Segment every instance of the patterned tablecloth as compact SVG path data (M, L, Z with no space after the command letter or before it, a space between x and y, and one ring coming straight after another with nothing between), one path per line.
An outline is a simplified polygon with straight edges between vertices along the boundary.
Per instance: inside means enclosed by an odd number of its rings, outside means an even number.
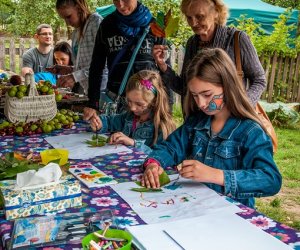
M60 212L96 212L97 210L108 209L113 210L118 225L122 227L129 225L145 224L143 221L131 208L110 186L91 190L83 189L83 207L78 209L69 209ZM120 182L136 180L140 177L141 173L140 166L146 156L144 153L135 150L130 155L122 153L98 157L84 161L92 164L109 175L113 175L116 180ZM300 249L300 233L285 225L277 222L259 213L255 210L251 209L240 204L235 204L241 208L243 212L237 214L258 227L289 245L295 249ZM0 155L16 150L27 152L30 148L35 152L39 152L52 147L43 139L50 134L44 134L42 135L36 135L28 137L16 137L8 136L0 138ZM2 245L3 250L8 243L13 227L13 222L5 220L3 214L0 218L0 234ZM86 130L86 124L77 122L76 126L71 129L54 131L51 135L61 135L79 133ZM81 249L81 242L77 241L72 245L63 245L51 247L44 247L39 249L49 250ZM70 160L70 164L79 163L80 161ZM173 173L171 169L167 173Z

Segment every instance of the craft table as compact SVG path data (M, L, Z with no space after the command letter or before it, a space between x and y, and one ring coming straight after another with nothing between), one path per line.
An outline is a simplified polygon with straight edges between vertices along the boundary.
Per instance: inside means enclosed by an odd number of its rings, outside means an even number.
M114 211L115 218L120 227L124 227L130 225L145 224L142 220L131 208L111 187L107 187L92 189L83 189L82 193L83 199L83 207L76 209L72 208L62 212L96 212L97 210L110 209ZM84 161L92 164L107 174L112 175L119 182L137 180L141 173L141 165L145 157L145 154L134 149L130 155L123 153L108 155ZM0 138L0 155L16 150L25 152L31 149L36 153L52 147L43 138L52 135L62 135L86 132L87 124L79 122L71 129L59 130L52 132L52 134L35 135L28 137L18 137L8 136ZM240 204L236 204L244 211L238 214L238 215L253 224L282 241L295 249L299 249L300 243L300 233L289 227L279 223L259 213L255 210L251 209ZM1 214L0 229L1 244L0 249L6 249L13 227L13 222L5 220L3 214ZM81 243L79 240L72 245L67 244L58 246L38 248L48 250L81 249ZM70 160L71 164L78 163L81 161ZM174 173L170 168L167 173Z

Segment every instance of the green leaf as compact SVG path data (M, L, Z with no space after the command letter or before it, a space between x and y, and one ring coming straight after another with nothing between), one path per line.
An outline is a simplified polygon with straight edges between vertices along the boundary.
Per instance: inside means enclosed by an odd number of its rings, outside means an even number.
M163 173L159 176L160 186L163 186L169 183L170 183L170 179L166 172L164 170Z
M158 189L148 188L143 187L141 188L131 188L132 191L141 192L160 192L164 191L162 189Z

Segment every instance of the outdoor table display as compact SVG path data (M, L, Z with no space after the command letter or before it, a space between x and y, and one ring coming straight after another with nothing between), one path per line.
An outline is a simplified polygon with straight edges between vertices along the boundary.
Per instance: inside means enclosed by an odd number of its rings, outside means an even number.
M126 202L109 186L98 188L89 189L83 186L82 191L82 200L83 206L80 208L71 208L58 212L94 212L105 209L110 209L114 212L115 219L121 228L130 225L146 224ZM108 175L113 176L115 180L119 182L133 181L138 180L142 170L141 166L146 156L143 152L138 151L132 148L132 153L119 153L100 156L86 160L69 160L70 164L91 164ZM85 132L88 124L79 122L71 129L57 130L49 134L41 134L21 137L13 136L0 137L0 155L14 151L20 151L27 152L31 149L36 152L40 152L51 147L44 138L50 135L66 135ZM238 213L239 216L253 224L287 244L295 248L300 245L300 233L285 225L279 223L257 212L257 211L240 204L235 204L243 210L243 212ZM1 242L8 246L9 240L13 227L13 221L6 221L3 213L1 216L0 229ZM56 246L52 249L58 250L67 249L81 249L81 240L78 240L72 245L67 244ZM168 174L176 173L170 167ZM50 246L38 248L41 249L49 249ZM2 247L5 248L4 244Z

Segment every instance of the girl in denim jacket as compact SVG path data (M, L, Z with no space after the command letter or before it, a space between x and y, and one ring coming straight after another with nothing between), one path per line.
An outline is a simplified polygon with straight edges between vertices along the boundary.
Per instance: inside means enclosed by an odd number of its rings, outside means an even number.
M156 143L166 139L171 132L175 130L175 124L170 113L167 95L162 84L162 80L157 72L148 70L142 70L132 76L129 80L126 87L126 98L129 111L124 112L121 114L106 116L108 115L93 116L91 120L91 126L93 130L100 130L101 133L112 132L109 143L114 144L122 144L135 147L140 149L146 153L150 153L151 151L150 147Z
M204 50L193 59L187 72L188 86L188 91L185 102L185 110L187 118L184 124L170 135L167 140L155 146L143 165L145 169L141 183L146 187L159 188L159 176L166 166L172 166L180 164L178 168L179 173L182 177L205 183L209 187L218 192L228 196L250 207L254 207L254 197L269 196L276 194L281 188L282 178L273 159L272 143L257 115L250 103L242 84L237 75L236 69L232 61L221 48Z

